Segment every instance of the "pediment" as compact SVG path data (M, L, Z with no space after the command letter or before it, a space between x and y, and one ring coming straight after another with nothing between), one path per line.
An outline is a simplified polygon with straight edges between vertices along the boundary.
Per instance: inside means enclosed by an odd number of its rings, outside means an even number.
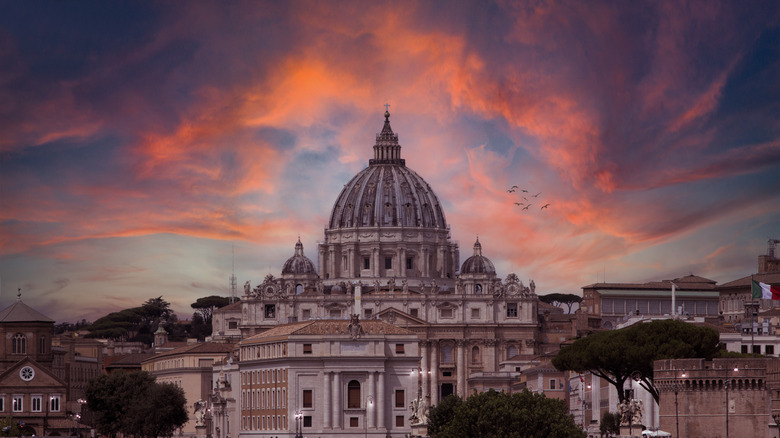
M393 307L389 307L377 313L375 317L385 322L398 326L426 326L430 324L423 320Z
M66 386L65 382L60 379L56 376L47 368L29 358L24 358L0 374L0 387L7 388L41 388L62 387ZM28 380L23 379L22 375L30 376L28 369L32 369L32 377ZM24 368L26 373L21 373Z

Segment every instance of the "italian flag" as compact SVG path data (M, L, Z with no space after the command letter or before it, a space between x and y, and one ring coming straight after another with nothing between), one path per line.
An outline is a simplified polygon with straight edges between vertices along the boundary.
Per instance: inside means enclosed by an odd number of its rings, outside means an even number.
M752 298L779 300L780 300L780 286L769 285L764 283L758 282L752 279Z

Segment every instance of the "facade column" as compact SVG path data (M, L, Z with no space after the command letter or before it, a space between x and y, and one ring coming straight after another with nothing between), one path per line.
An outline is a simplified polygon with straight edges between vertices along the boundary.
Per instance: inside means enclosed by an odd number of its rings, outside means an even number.
M482 355L486 359L485 368L488 372L494 372L498 371L496 365L496 355L495 351L496 339L486 339L485 342L486 352Z
M326 268L326 259L327 261L325 247L322 245L320 245L319 250L319 263L320 275L324 278L325 278Z
M372 266L372 273L373 277L378 277L379 275L379 264L380 260L379 253L379 249L377 248L373 248L372 251L372 257L373 261Z
M465 340L456 340L457 352L457 395L464 399L466 398L465 365L465 354L464 349Z
M331 405L332 392L331 381L331 372L327 371L324 374L324 382L323 387L324 391L323 396L323 426L326 430L331 428L331 416L332 418Z
M396 271L400 273L396 276L405 277L406 277L406 249L404 248L400 248L399 250L398 257L399 269Z
M336 270L336 266L335 253L333 248L332 245L329 249L328 260L329 268L328 272L332 277L337 278L338 276ZM326 275L325 274L324 278L328 278L330 276Z
M421 264L420 262L422 272L421 277L425 278L428 277L428 249L426 248L422 248L421 257L422 257Z
M439 401L439 385L438 381L439 363L439 344L437 340L431 341L431 349L430 353L431 365L430 375L431 379L430 387L431 393L431 397L430 401L431 405L438 405Z
M349 247L348 251L348 255L347 266L343 267L343 272L347 273L346 274L346 277L355 277L354 266L355 266L354 255L354 249Z
M341 429L343 416L342 414L343 408L341 397L342 393L341 386L341 376L339 372L334 372L333 392L334 398L333 409L333 429Z
M428 389L428 383L429 379L428 372L428 341L420 341L421 363L421 384L420 382L421 387L420 394L417 395L422 397L422 402L427 404L425 406L430 406L427 396L431 395Z
M377 427L381 430L385 428L385 373L380 371L378 374L378 385L377 396L375 400L376 410L378 414L377 423Z
M368 396L367 400L372 399L376 402L376 376L374 372L369 372L368 377L369 377L367 390ZM367 420L366 418L368 428L373 429L376 427L376 419L377 405L375 404L371 411L367 402L366 407Z

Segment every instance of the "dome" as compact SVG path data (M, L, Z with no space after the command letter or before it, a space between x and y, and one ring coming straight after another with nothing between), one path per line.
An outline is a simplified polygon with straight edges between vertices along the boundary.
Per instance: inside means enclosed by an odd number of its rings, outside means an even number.
M295 254L285 262L282 271L282 275L286 275L290 274L294 275L303 274L312 274L316 273L314 266L311 260L303 254L303 246L299 238L295 246Z
M493 263L486 257L482 256L482 252L481 245L477 239L474 245L474 255L466 259L462 265L460 272L461 275L466 274L495 274L496 272Z
M335 202L330 218L329 229L360 227L417 227L443 229L447 228L445 217L439 201L429 184L419 175L405 165L405 161L400 156L400 146L398 142L398 135L393 133L389 121L390 113L385 111L385 122L381 133L376 136L373 159L369 160L369 166L360 172L347 183Z

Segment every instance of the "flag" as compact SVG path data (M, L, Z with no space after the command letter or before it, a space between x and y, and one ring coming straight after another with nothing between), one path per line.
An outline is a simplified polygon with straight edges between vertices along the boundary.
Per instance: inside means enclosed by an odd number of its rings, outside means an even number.
M758 282L754 280L750 280L752 281L752 298L765 299L780 300L780 286L769 285L764 283Z

